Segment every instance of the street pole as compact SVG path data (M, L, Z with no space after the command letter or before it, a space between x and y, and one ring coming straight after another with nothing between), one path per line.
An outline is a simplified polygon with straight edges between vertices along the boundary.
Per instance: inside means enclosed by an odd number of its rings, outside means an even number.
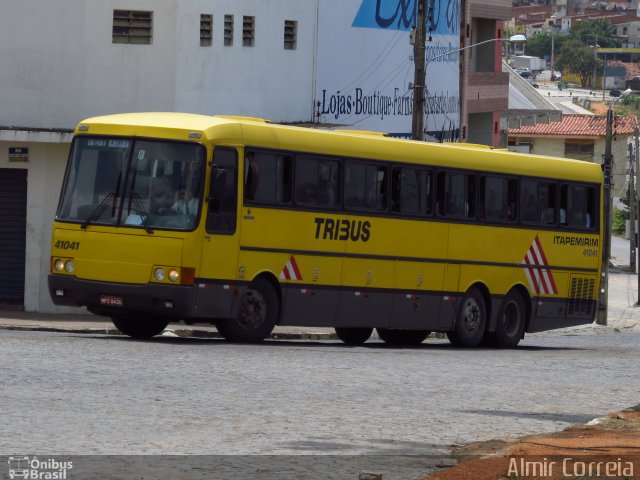
M550 60L551 68L552 75L551 73L552 80L554 75L553 74L555 70L554 63L555 63L554 46L555 30L555 26L552 26L551 33L551 56Z
M604 196L603 201L603 219L602 223L604 232L603 239L600 290L600 296L596 318L596 323L600 325L607 325L608 307L608 291L609 265L611 238L611 228L612 180L611 176L612 172L613 157L612 152L612 143L613 113L611 103L607 111L605 142L605 148L602 167L604 179L603 192Z
M636 179L634 193L635 191L634 199L636 207L637 217L640 217L640 198L638 197L637 190L640 186L640 129L638 125L638 121L636 116L635 120L634 137L635 150L634 153ZM640 265L636 265L638 274L637 283L637 290L638 296L636 305L640 305ZM638 242L636 242L636 252L638 247ZM638 238L640 238L640 232L638 232Z
M422 141L424 138L424 118L425 96L425 89L426 77L425 73L426 31L426 0L417 0L417 5L416 26L414 44L414 59L415 65L413 89L412 139Z
M602 87L603 101L605 101L606 80L606 63L607 57L605 52L604 56L603 67L603 78L602 83L603 81Z
M632 145L628 143L628 157L629 171L628 192L630 220L629 229L629 236L630 240L629 244L630 248L630 266L629 271L636 273L636 242L635 227L637 216L637 208L635 197L634 178L635 180L635 165Z

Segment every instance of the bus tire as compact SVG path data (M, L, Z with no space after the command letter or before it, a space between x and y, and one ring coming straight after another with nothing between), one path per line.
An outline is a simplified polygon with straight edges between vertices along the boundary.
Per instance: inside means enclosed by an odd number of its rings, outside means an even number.
M407 330L395 329L377 328L376 330L378 335L386 344L398 346L409 346L421 344L428 336L430 332L426 330Z
M447 333L447 336L452 345L459 347L470 348L475 348L482 342L487 323L485 302L480 290L474 287L466 292L461 302L457 312L453 331Z
M335 330L337 337L343 342L348 345L360 345L365 343L369 338L373 332L373 328L344 328L336 327Z
M118 316L110 317L115 327L122 333L130 337L137 339L147 339L155 336L163 332L169 323L169 319L160 318L149 316L142 316L138 317L134 315L127 316Z
M496 331L491 334L491 344L500 348L515 348L523 337L526 324L526 311L524 301L521 294L515 290L511 290L504 299L497 319Z
M257 343L261 342L270 335L278 320L280 307L278 296L271 284L266 279L258 278L249 285L242 298L237 317L236 318L220 321L216 325L219 332L227 341L243 343Z

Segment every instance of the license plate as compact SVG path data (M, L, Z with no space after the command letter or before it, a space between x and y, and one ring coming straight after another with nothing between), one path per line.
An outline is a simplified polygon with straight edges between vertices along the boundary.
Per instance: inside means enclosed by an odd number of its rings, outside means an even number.
M123 297L113 296L104 295L100 295L100 304L106 306L113 306L122 307L124 304Z

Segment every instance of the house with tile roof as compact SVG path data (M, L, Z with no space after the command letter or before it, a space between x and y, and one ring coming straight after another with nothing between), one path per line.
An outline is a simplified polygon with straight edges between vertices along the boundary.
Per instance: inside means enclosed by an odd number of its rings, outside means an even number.
M567 158L593 162L601 164L605 148L606 126L606 115L570 114L564 114L561 121L509 129L508 134L509 150L535 154ZM614 196L620 196L624 194L625 183L628 166L628 148L638 124L637 116L633 115L618 115L614 117L612 147L614 162L613 174L614 184L613 190Z

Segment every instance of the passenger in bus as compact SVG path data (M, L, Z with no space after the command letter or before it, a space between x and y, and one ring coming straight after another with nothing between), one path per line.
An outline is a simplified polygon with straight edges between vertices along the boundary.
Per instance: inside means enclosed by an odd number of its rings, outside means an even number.
M150 194L150 208L149 210L151 214L160 215L174 215L178 212L171 207L174 205L176 195L170 185L164 181L160 180L152 186Z

